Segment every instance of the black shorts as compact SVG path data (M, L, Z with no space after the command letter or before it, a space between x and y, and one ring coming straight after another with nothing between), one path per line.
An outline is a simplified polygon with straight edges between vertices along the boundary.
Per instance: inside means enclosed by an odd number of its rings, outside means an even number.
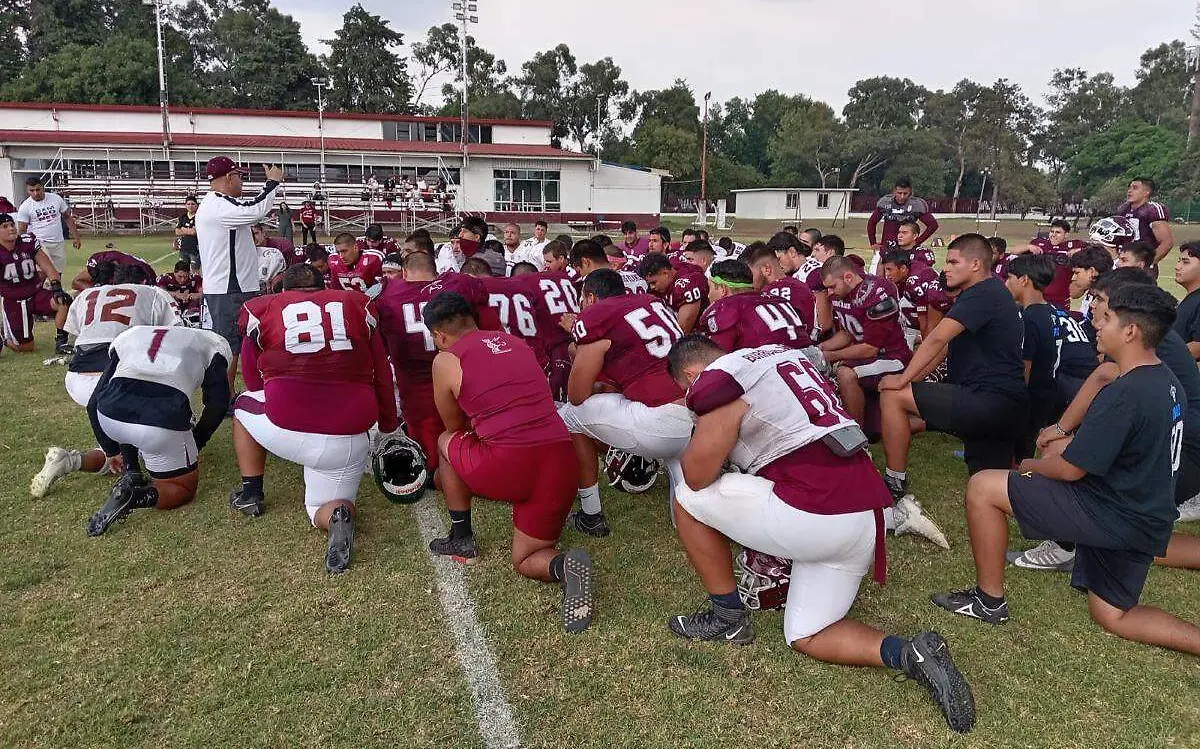
M1015 399L993 393L976 392L956 384L922 382L911 385L919 417L926 422L926 429L955 435L963 440L966 463L970 474L986 469L1012 469L1016 443L1026 429L1028 416L1028 401Z
M221 294L204 294L204 303L207 309L211 330L226 339L230 346L234 357L240 356L242 337L238 328L238 317L245 302L259 295L258 291Z
M1013 513L1024 536L1032 540L1051 540L1076 543L1076 555L1071 581L1072 587L1093 593L1114 607L1127 611L1137 604L1154 559L1154 555L1129 549L1096 521L1086 510L1086 505L1095 501L1079 483L1058 481L1036 474L1028 474L1011 471L1008 480L1008 494Z
M1174 498L1176 507L1200 494L1200 446L1189 445L1185 439L1181 453L1180 465L1176 473L1175 493Z

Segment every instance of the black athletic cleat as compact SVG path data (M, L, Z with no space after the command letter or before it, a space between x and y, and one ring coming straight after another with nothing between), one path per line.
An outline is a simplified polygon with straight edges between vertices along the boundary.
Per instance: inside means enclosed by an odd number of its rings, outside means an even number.
M231 509L236 510L250 517L257 517L262 515L265 511L265 497L260 494L245 495L243 489L237 489L230 494L230 505Z
M565 552L562 587L563 594L560 611L564 629L570 633L580 633L590 625L594 612L592 562L585 549L573 548Z
M329 574L342 574L349 568L351 559L354 533L354 517L346 507L342 506L335 509L331 515L328 532L328 544L326 556L326 567Z
M668 620L668 627L676 635L684 639L705 641L724 642L739 645L749 645L755 641L755 632L748 612L743 610L740 617L732 621L721 620L710 602L690 615L677 615Z
M65 340L55 342L55 353L62 355L69 355L73 353L73 346Z
M444 556L450 556L453 560L462 564L472 564L478 559L478 554L474 534L458 539L454 539L450 537L438 538L430 542L428 548L432 554Z
M894 501L898 501L905 497L908 493L908 483L907 478L901 479L889 475L885 473L883 477L886 485L893 497Z
M123 474L113 486L107 499L99 510L90 517L87 526L88 535L94 537L104 534L111 525L126 518L133 510L157 506L158 492L154 487L148 485L146 478L140 473L131 471Z
M932 595L932 602L941 607L956 614L977 619L991 624L998 625L1007 622L1009 618L1009 609L1006 601L1002 600L998 607L991 608L984 604L977 587L964 590L936 594Z
M591 514L579 510L573 512L568 516L567 523L582 533L599 538L606 537L612 532L603 512Z
M974 698L969 685L952 660L947 644L940 634L933 632L923 632L911 640L901 652L901 667L905 674L925 687L939 706L949 726L958 733L967 733L973 729L976 718Z

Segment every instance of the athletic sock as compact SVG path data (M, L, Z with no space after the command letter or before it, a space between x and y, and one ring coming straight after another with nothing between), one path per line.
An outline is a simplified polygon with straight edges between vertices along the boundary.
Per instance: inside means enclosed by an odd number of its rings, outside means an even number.
M736 589L726 594L710 594L709 597L715 613L721 621L730 622L736 621L744 615L744 606Z
M897 525L895 509L894 507L886 507L882 511L884 522L885 530L890 531L895 531Z
M1005 600L1003 596L999 597L995 597L988 594L980 588L976 587L976 591L980 600L988 609L993 609L997 608L1004 603Z
M1076 547L1075 543L1071 542L1057 542L1060 547L1065 551L1070 552L1074 552Z
M559 553L549 562L549 575L552 582L559 582L563 581L565 562L565 553Z
M469 537L473 535L473 529L471 523L471 509L461 511L449 510L451 520L450 539L455 540Z
M124 464L124 472L140 472L139 453L138 448L132 445L126 444L121 444L120 449Z
M901 654L904 647L908 642L906 639L895 635L886 635L883 640L880 647L880 655L885 667L896 669L901 669Z
M242 476L242 489L243 495L260 496L264 495L263 484L263 475L256 476Z
M602 507L600 499L598 484L593 484L592 486L578 490L578 496L583 513L593 515L602 512Z
M56 331L55 337L56 343L63 343L67 341L68 337L67 332L63 329L59 328Z
M906 471L897 471L890 468L885 468L885 475L902 482L906 481L907 475Z

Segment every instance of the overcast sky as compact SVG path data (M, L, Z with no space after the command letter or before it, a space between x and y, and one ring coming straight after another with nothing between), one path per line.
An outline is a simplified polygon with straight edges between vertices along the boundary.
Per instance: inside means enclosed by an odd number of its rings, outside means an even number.
M1178 38L1194 43L1189 33L1196 17L1194 0L893 0L689 0L477 0L480 23L471 30L480 45L506 61L512 73L534 53L565 41L581 63L611 56L635 90L667 87L677 78L685 78L699 98L708 90L718 102L772 88L788 93L800 93L830 103L839 113L855 80L882 75L908 77L930 89L949 88L965 76L986 85L1003 76L1018 83L1039 105L1054 68L1081 67L1091 72L1111 71L1121 84L1132 85L1140 54L1147 48ZM390 20L392 27L406 33L406 45L421 39L428 27L452 20L451 2L438 0L360 0L368 10ZM320 53L327 50L319 41L337 29L351 0L273 0L276 6L300 21L305 40Z

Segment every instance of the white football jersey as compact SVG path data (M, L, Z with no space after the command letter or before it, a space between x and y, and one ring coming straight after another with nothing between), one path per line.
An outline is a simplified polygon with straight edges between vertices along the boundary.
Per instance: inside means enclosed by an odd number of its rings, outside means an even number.
M648 293L649 288L647 282L635 272L624 270L619 271L619 273L626 288L627 293L633 294L636 293Z
M120 334L110 345L110 352L115 353L119 360L112 378L126 378L167 385L190 397L204 382L206 371L212 363L215 356L223 356L227 364L233 359L228 342L216 333L204 329L184 327L160 327L140 326L131 328Z
M793 275L793 277L801 281L806 281L809 275L815 270L819 269L822 265L822 263L809 255Z
M729 458L742 470L752 474L779 458L840 429L857 425L843 408L831 385L817 370L802 351L776 345L751 349L744 349L721 357L708 366L693 386L701 385L706 375L710 375L707 386L719 385L718 380L728 383L731 378L742 392L741 398L750 406L742 418L740 434Z
M134 326L172 326L182 324L178 308L173 298L162 288L140 284L121 284L93 287L80 292L70 307L64 329L76 338L75 345L79 347L110 343L122 333Z
M259 282L260 288L265 290L272 279L286 268L286 260L280 250L273 247L260 247L260 258L259 269L260 275Z

